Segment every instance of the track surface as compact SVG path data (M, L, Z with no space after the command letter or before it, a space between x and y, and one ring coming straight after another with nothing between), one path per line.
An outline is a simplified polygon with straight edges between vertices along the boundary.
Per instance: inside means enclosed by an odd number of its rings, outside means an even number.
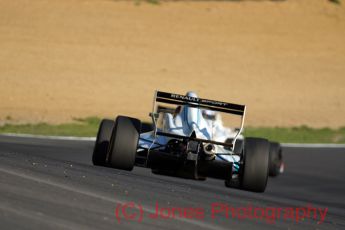
M88 141L51 140L0 136L0 215L1 229L115 229L119 227L125 229L240 229L248 228L255 229L277 228L288 229L345 229L345 148L284 148L286 167L286 173L277 178L270 178L266 192L261 194L225 188L223 181L210 179L203 182L157 175L144 168L135 168L131 173L108 168L92 166L90 161L94 142ZM295 220L280 218L273 223L258 219L254 220L233 218L218 214L215 219L211 218L211 205L214 201L236 207L247 207L248 203L255 207L296 207L310 205L320 208L329 208L323 224L316 220L306 218L296 223ZM148 216L154 213L156 203L161 207L172 207L203 208L205 217L203 220L179 218L163 219L154 219ZM141 204L143 208L143 218L141 222L121 219L119 224L115 216L116 207L127 202ZM128 214L140 213L139 210L128 208Z

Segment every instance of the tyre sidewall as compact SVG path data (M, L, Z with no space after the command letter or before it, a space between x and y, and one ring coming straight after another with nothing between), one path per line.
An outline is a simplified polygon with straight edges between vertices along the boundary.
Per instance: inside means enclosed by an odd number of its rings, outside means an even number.
M115 123L113 120L105 119L103 119L100 124L98 131L94 148L92 158L93 165L106 166L106 159L108 151L110 141L113 130Z
M110 149L108 157L108 161L110 166L115 168L129 171L133 169L136 155L137 147L139 139L141 122L137 119L123 116L118 116L115 121L115 126L112 133L111 140Z
M278 176L280 172L280 168L282 163L282 150L280 144L276 142L271 142L270 145L269 165L269 175L273 177Z

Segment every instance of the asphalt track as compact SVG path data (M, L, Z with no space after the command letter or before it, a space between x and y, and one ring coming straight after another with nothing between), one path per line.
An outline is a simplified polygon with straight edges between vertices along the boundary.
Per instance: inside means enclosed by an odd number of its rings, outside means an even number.
M120 171L115 169L92 166L91 159L94 141L59 140L0 136L0 229L248 229L268 229L272 228L291 229L345 229L345 148L308 148L284 147L286 167L286 173L276 178L270 178L265 193L255 193L226 188L223 181L211 179L202 182L152 174L149 169L136 168L131 172ZM242 215L233 216L230 211L227 219L225 213L214 213L226 205L240 211L243 206ZM319 212L314 212L312 208L320 208L327 211L325 218L321 222ZM296 210L300 206L298 213L302 217L309 206L310 216L296 220ZM170 208L170 219L168 209L164 209L159 217L155 218L156 204L161 208ZM257 212L251 216L243 209L247 210L256 208ZM288 215L287 206L294 209L293 217L291 210ZM124 218L123 210L127 211L127 219ZM116 218L116 209L118 212L120 219ZM183 209L187 214L183 215Z

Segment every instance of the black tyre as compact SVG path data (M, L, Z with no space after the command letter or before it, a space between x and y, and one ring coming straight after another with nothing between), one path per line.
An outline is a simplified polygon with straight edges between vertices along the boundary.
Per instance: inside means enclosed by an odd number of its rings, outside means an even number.
M111 167L124 170L128 170L128 171L132 170L134 166L137 148L140 133L141 125L140 120L133 118L122 116L118 116L115 121L115 126L112 133L109 152L108 161Z
M100 124L96 140L92 157L92 161L94 165L103 166L107 165L106 164L106 158L108 151L109 144L115 122L111 120L105 119L103 119Z
M245 138L244 142L243 163L243 168L241 182L241 188L247 190L257 192L264 192L267 184L268 175L269 167L269 154L270 146L269 142L265 139L259 138Z
M270 145L269 164L269 176L275 177L279 175L280 173L280 169L282 164L283 158L282 153L282 149L279 143L275 142L271 142Z

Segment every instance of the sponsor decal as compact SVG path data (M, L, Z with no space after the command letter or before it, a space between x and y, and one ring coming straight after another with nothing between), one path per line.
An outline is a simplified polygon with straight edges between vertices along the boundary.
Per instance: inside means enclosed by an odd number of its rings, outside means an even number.
M205 99L198 98L187 96L175 94L171 94L171 98L174 99L182 100L190 102L194 102L203 104L207 104L213 106L221 106L223 107L228 105L227 103L223 102L216 101Z

